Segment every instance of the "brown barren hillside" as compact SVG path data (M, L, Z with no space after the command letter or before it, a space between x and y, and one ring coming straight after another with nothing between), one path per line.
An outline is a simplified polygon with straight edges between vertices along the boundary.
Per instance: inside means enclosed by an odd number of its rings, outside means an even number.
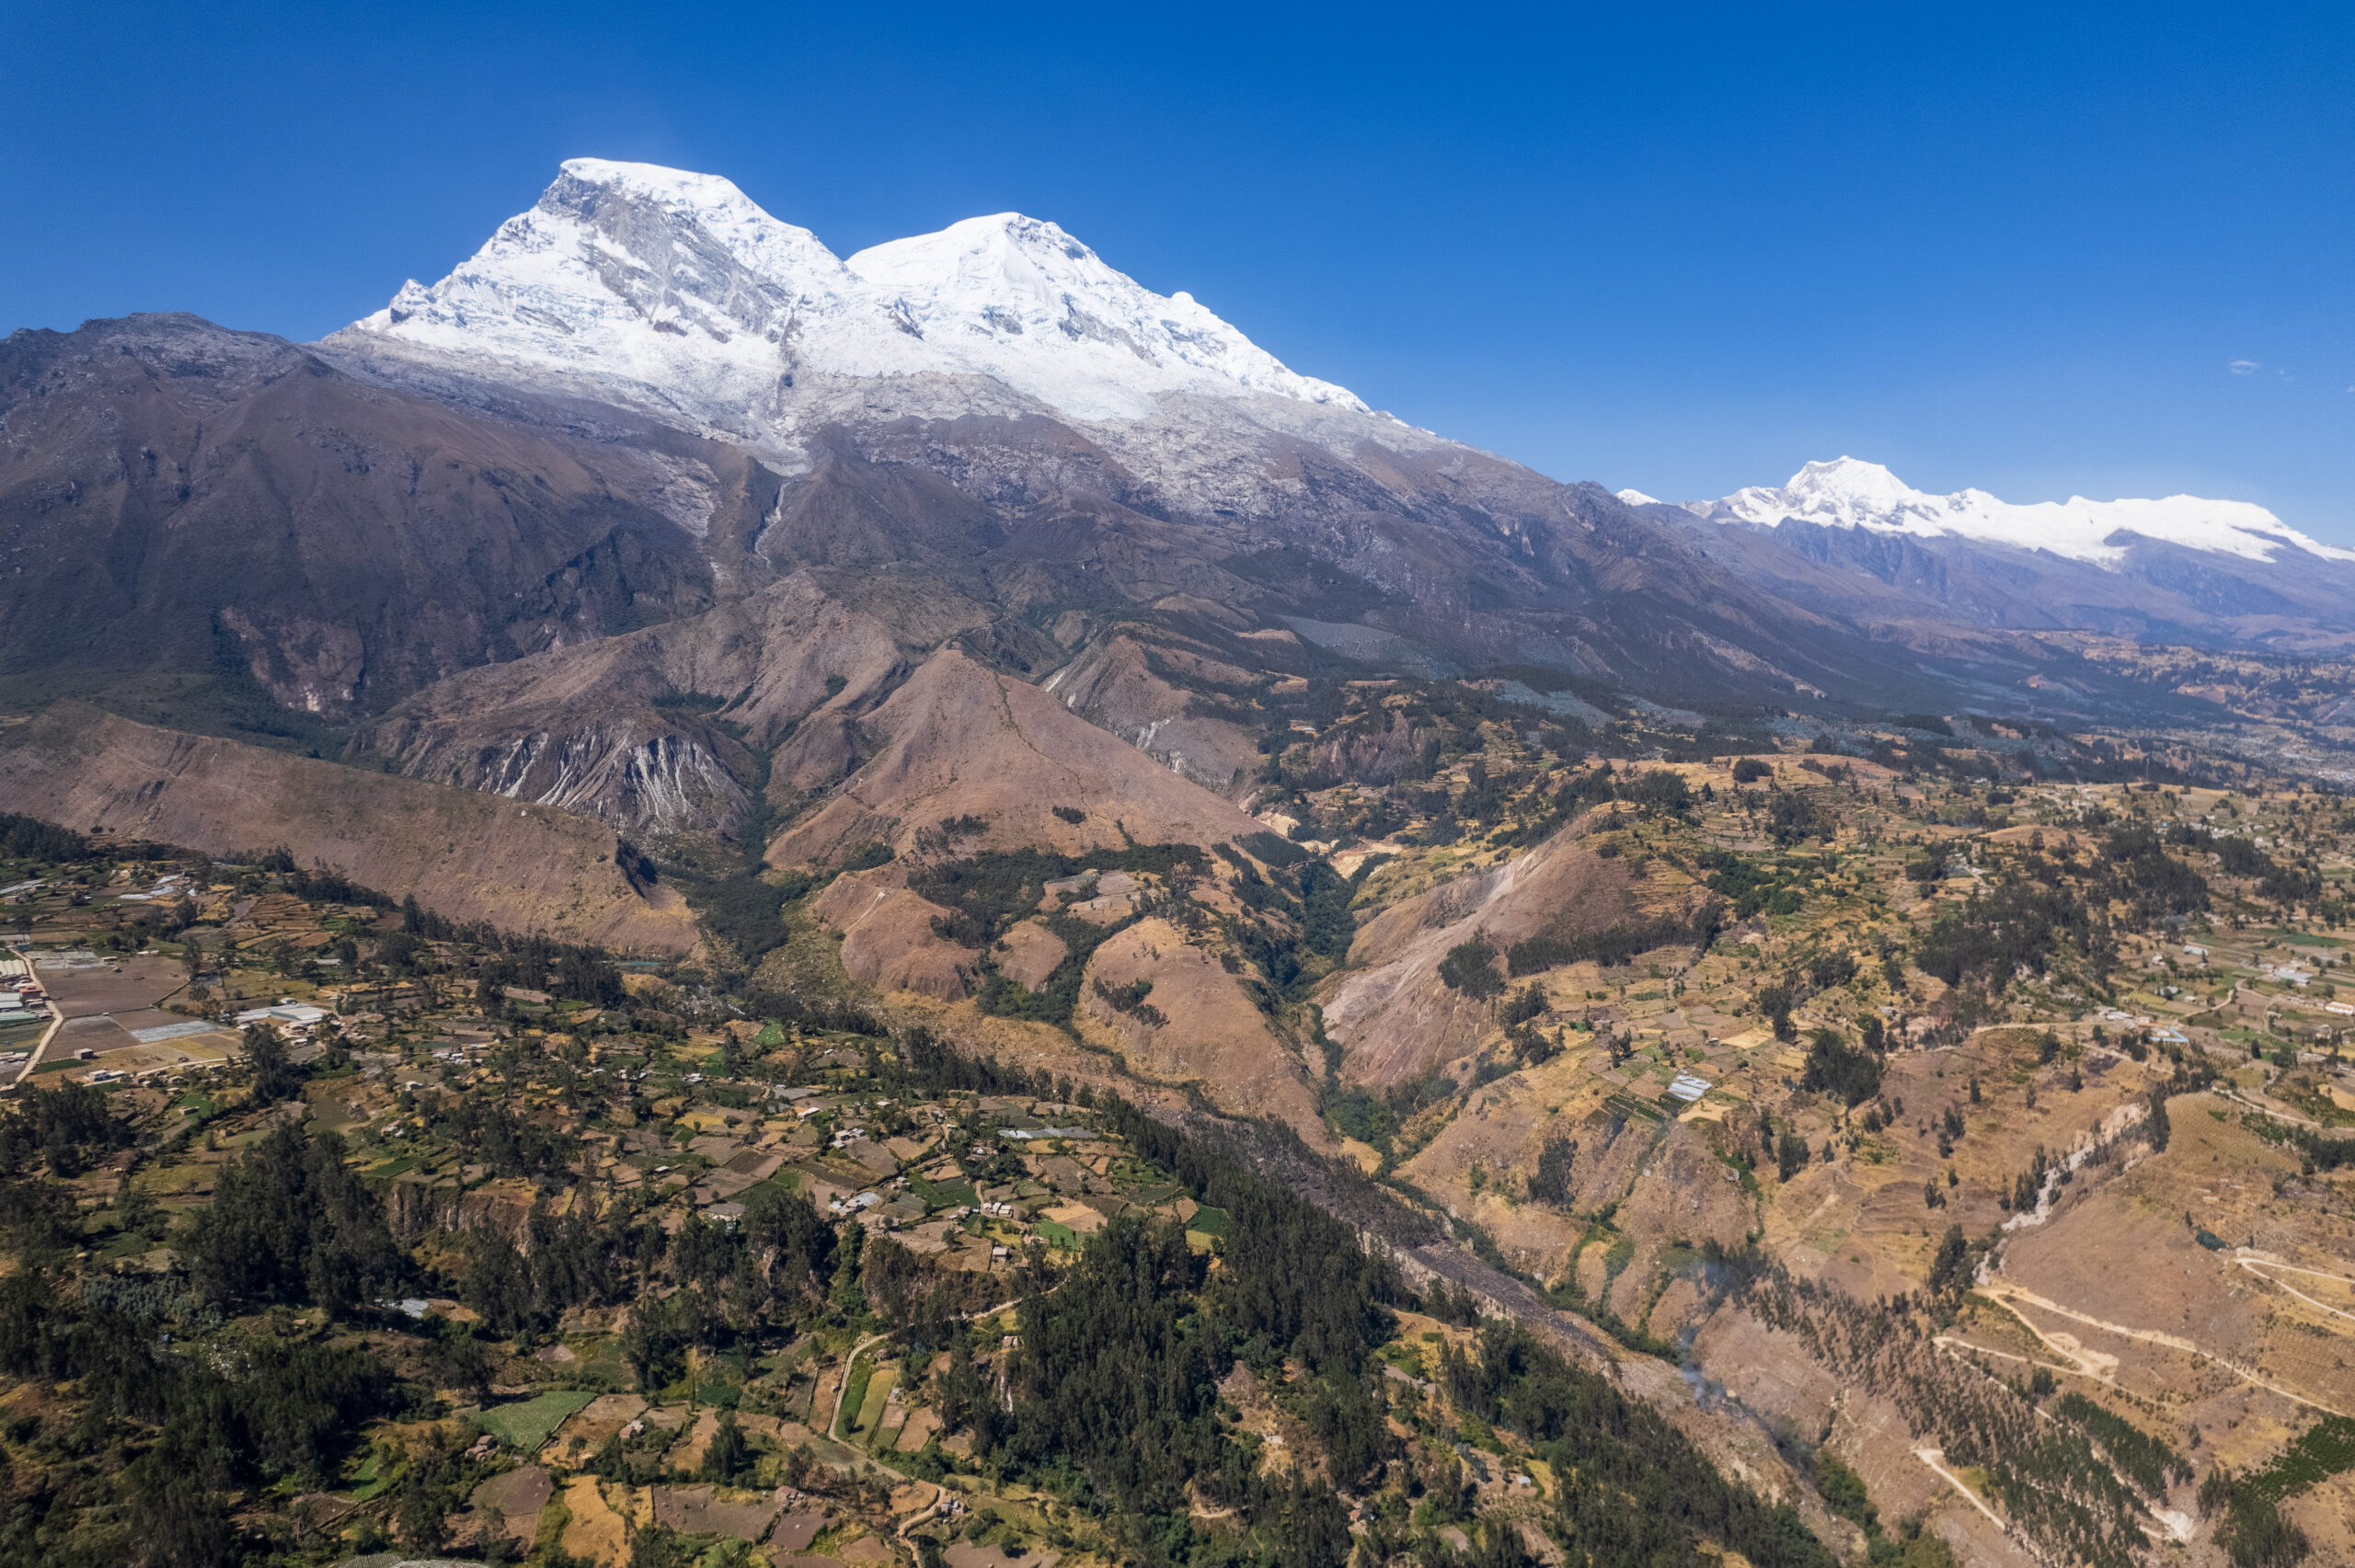
M1558 933L1592 933L1639 912L1626 860L1601 858L1574 824L1536 848L1492 869L1474 873L1403 900L1364 923L1350 952L1351 971L1332 994L1324 1010L1327 1032L1347 1047L1347 1075L1382 1087L1400 1082L1472 1053L1496 1027L1492 1007L1444 984L1438 967L1452 947L1479 935L1501 953L1514 943L1549 930Z
M178 681L208 688L226 647L278 704L342 719L370 713L462 667L590 639L710 604L715 576L695 534L764 509L760 467L731 449L650 431L649 447L593 442L366 383L303 347L176 315L91 322L74 333L17 332L0 340L0 406L11 455L0 489L0 540L40 568L0 584L0 685L14 702L112 690L139 700L165 698Z
M759 773L752 753L803 726L833 738L881 702L910 668L948 639L987 624L987 612L950 590L887 578L842 581L802 572L695 617L460 672L417 694L358 736L355 755L390 760L401 773L440 783L537 799L600 817L625 831L732 829L741 818Z
M550 807L356 770L230 741L146 727L81 704L62 704L0 737L0 806L61 823L226 854L283 843L300 864L325 864L365 886L417 899L445 916L612 946L684 953L696 941L692 917L678 896L663 888L641 897L615 864L613 834L601 824Z
M971 815L987 819L990 848L1034 845L1071 853L1121 845L1121 829L1138 842L1220 842L1261 830L1259 822L1123 741L1074 715L1052 694L993 670L958 650L936 654L857 727L877 748L826 806L775 841L767 853L770 864L786 865L825 860L851 843L882 838L903 851L939 819ZM805 788L817 787L818 764L809 750L825 739L811 725L778 753L775 775ZM1086 813L1077 824L1054 815L1057 806Z
M1093 955L1080 1006L1089 1023L1138 1074L1160 1082L1201 1083L1231 1112L1281 1119L1315 1147L1329 1144L1304 1066L1276 1036L1243 986L1203 949L1165 921L1149 918L1107 940ZM1144 1005L1118 1006L1113 1000L1142 981L1146 987Z
M964 970L977 956L971 950L936 936L931 921L950 912L906 889L906 872L897 865L867 871L844 873L814 904L814 913L843 935L841 961L850 979L887 990L913 990L951 1001L966 995Z
M1196 681L1242 688L1261 673L1203 657L1182 647L1148 645L1133 635L1117 635L1088 644L1081 654L1042 684L1074 710L1101 727L1122 736L1174 770L1222 794L1232 792L1260 761L1256 738L1229 719L1202 712L1198 694L1158 673L1155 664ZM1234 612L1186 596L1174 596L1155 606L1156 611L1188 612L1229 627L1243 619ZM1293 633L1279 630L1243 633L1241 636L1288 649L1300 646Z

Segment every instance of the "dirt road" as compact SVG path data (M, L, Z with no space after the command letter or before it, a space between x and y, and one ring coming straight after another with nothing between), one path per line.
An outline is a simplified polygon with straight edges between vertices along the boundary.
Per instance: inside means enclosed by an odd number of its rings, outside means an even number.
M63 1010L54 1002L44 1003L50 1014L51 1022L27 1059L10 1083L12 1087L28 1080L42 1061L45 1054L64 1022ZM13 948L9 951L25 964L28 976L39 980L38 971L29 952Z
M1943 1450L1934 1448L1914 1449L1915 1457L1949 1482L1959 1493L2001 1530L2009 1531L2003 1518L1998 1515L1956 1474L1944 1465Z
M826 1436L837 1441L842 1441L838 1429L844 1402L858 1358L868 1349L902 1331L898 1329L890 1329L867 1336L857 1343L844 1362L844 1375L837 1388L833 1413L826 1429ZM988 1308L953 1317L947 1321L961 1322L984 1319L1018 1305L1024 1299L1015 1298Z
M2272 1269L2329 1280L2355 1288L2355 1279L2277 1262L2272 1259L2243 1255L2234 1259L2242 1268L2257 1276L2301 1300L2340 1318L2355 1322L2355 1314L2318 1300L2263 1271Z
M2221 1367L2245 1381L2326 1414L2345 1416L2348 1413L2278 1385L2225 1356L2214 1353L2180 1335L2133 1328L2083 1313L2007 1283L1989 1279L1975 1286L1978 1293L2004 1305L2049 1349L2104 1381L2113 1381L2103 1363L2115 1368L2116 1357L2078 1345L2073 1336L2050 1334L2019 1309L2021 1303L2118 1336L2185 1352Z

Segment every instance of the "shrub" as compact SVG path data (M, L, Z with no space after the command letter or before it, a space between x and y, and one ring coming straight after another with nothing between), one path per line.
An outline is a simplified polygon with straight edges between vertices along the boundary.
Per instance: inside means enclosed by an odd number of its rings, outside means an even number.
M1448 986L1477 1000L1489 1000L1504 992L1505 979L1495 970L1496 948L1483 937L1477 935L1451 948L1439 966L1439 976Z

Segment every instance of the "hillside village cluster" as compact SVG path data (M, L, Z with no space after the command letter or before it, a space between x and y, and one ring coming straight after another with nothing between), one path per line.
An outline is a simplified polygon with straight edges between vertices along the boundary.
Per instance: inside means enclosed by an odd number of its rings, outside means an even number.
M1267 838L1188 870L1137 860L1024 882L977 950L1010 967L1037 923L1149 921L1246 979L1313 1111L1265 1101L1259 1122L1583 1327L1538 1337L1632 1389L1660 1360L1688 1374L1653 1397L1706 1447L1712 1409L1771 1437L1754 1484L1775 1504L1775 1465L1812 1483L1791 1528L1856 1562L2192 1562L2257 1539L2355 1562L2355 1268L2350 881L2355 819L2340 797L2262 785L1998 781L1822 751L1600 763L1494 730L1489 743L1388 790L1291 775L1279 750L1258 805ZM1142 1113L1206 1127L1223 1088L1152 1051L1182 1026L1094 971L1075 1023L1040 1022L983 983L959 998L860 985L820 877L783 890L787 935L743 991L701 961L638 960L457 927L279 857L229 864L25 829L1 868L0 1070L15 1081L0 1139L16 1194L44 1173L71 1201L11 1223L9 1276L129 1312L217 1356L339 1356L325 1415L216 1488L221 1528L290 1563L395 1550L546 1562L770 1563L1408 1561L1609 1561L1581 1499L1605 1482L1489 1397L1480 1299L1412 1267L1383 1300L1363 1380L1238 1327L1206 1411L1258 1485L1308 1488L1247 1529L1200 1487L1163 1498L1173 1524L1147 1541L1106 1504L1125 1482L1022 1448L1041 1334L1098 1257L1166 1231L1209 1322L1232 1305L1238 1211L1135 1137ZM1558 821L1589 874L1627 878L1628 914L1603 928L1451 933L1431 985L1465 1049L1378 1066L1381 1020L1345 988L1383 956L1384 914L1540 853ZM138 1443L77 1436L109 1394L63 1350L13 1356L0 1427L21 1516L94 1550L165 1505L109 1510L93 1488L143 1485ZM216 1249L264 1185L351 1263L350 1287L238 1274ZM1345 884L1354 931L1279 978L1242 935L1246 912L1296 933L1314 916L1303 855ZM2043 1432L2031 1454L1998 1452L2004 1431ZM937 1042L989 1039L986 1065Z

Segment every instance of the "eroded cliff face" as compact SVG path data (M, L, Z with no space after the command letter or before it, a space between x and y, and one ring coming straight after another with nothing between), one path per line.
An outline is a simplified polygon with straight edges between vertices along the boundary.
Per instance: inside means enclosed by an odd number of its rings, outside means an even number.
M744 817L750 796L737 774L743 770L743 748L723 737L667 724L657 712L514 733L504 729L483 744L456 727L440 727L403 717L373 729L370 744L404 775L598 817L624 830L653 834L730 829Z
M820 806L771 842L768 859L779 866L826 861L849 845L879 839L905 853L943 818L974 818L986 824L975 845L1004 850L1033 845L1070 853L1120 848L1125 842L1213 844L1261 830L1260 824L1228 802L1158 764L1129 744L1074 715L1051 694L986 666L959 649L936 654L856 727L867 751ZM777 788L810 784L844 763L833 734L813 723L776 754Z
M694 617L599 642L463 672L419 693L354 736L350 759L413 776L586 812L633 833L729 832L743 819L765 775L764 752L808 725L813 734L874 708L937 643L988 624L988 613L959 594L932 587L805 571Z
M1215 792L1231 795L1246 784L1260 760L1255 736L1232 720L1202 710L1198 686L1205 682L1249 684L1256 672L1129 635L1115 635L1089 646L1043 683L1044 688L1081 717L1123 738L1176 773Z

